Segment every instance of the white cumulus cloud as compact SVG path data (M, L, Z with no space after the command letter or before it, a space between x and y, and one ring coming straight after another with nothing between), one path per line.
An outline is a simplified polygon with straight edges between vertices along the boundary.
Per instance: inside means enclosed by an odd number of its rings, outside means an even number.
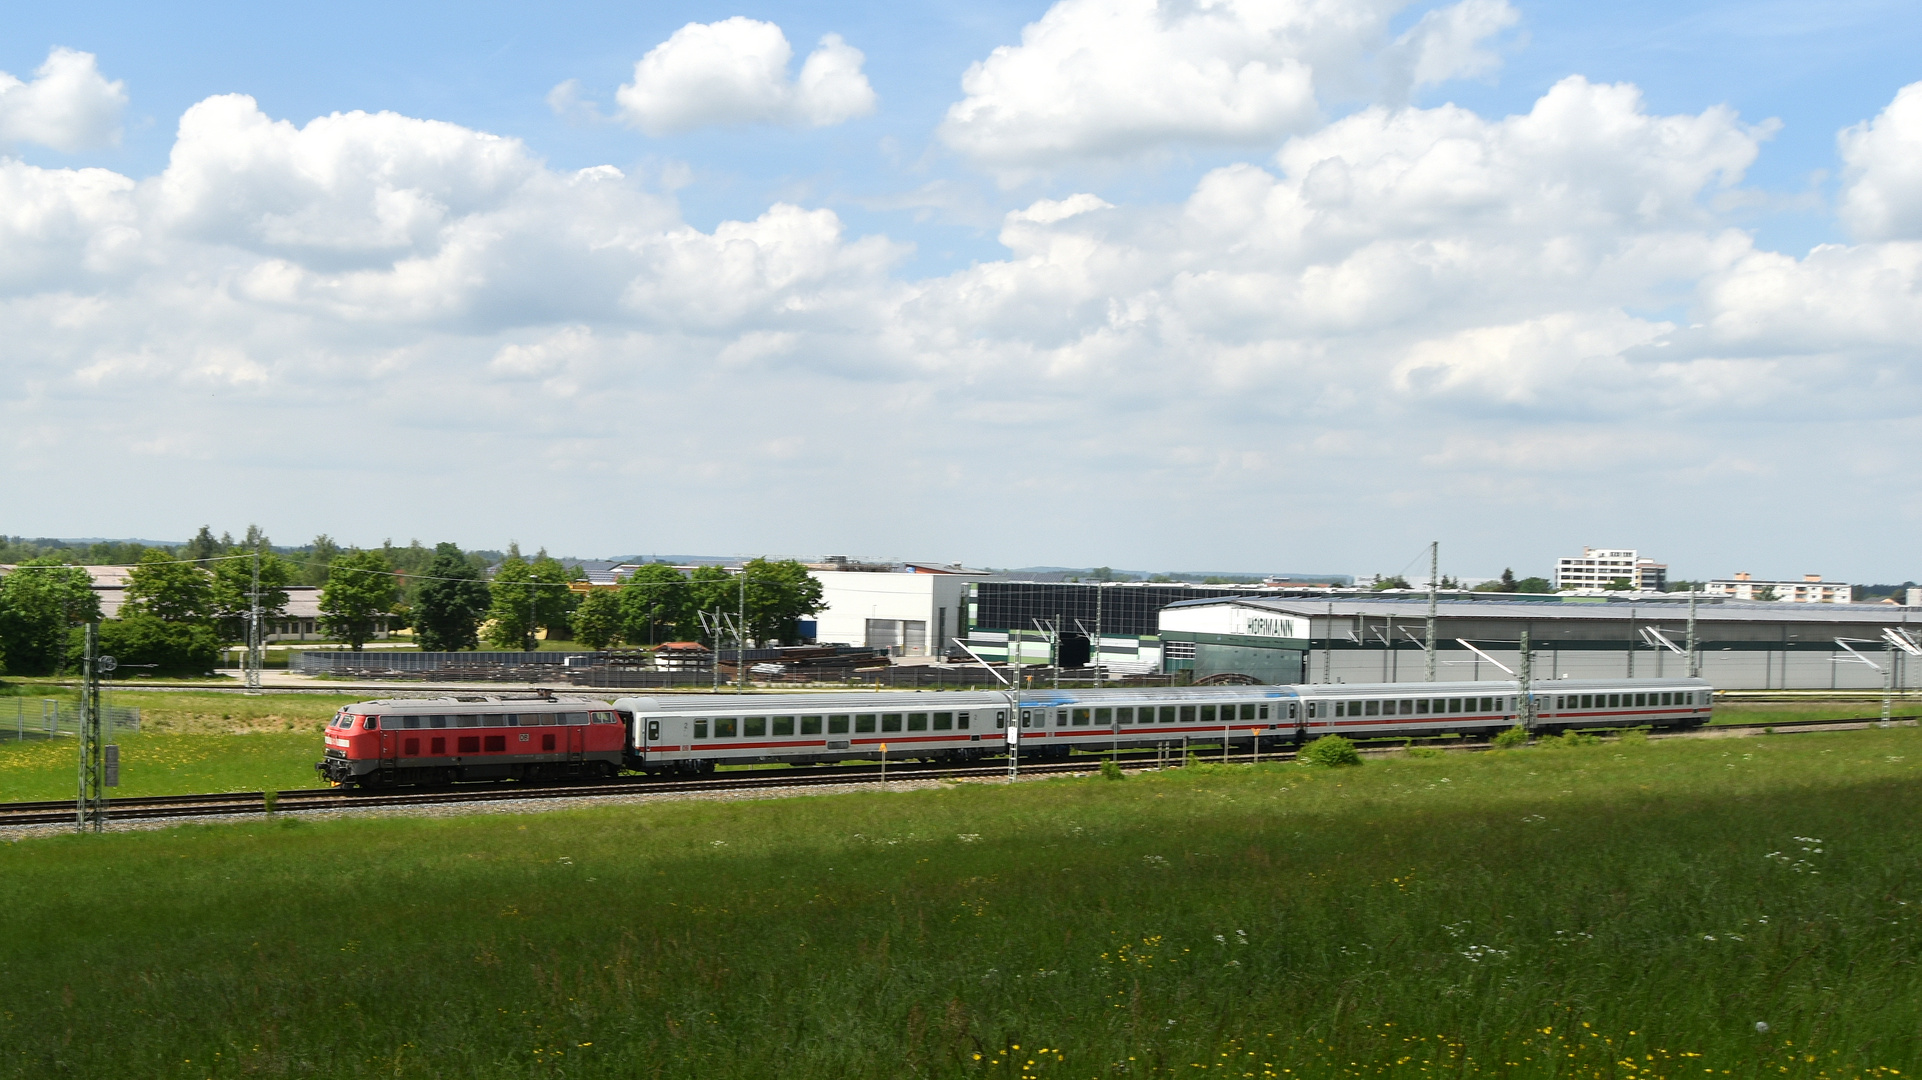
M1876 118L1843 131L1837 140L1846 166L1845 185L1840 207L1841 215L1857 236L1876 239L1893 238L1922 239L1922 82L1906 85Z
M1482 43L1517 20L1505 0L1468 0L1428 14L1400 40L1387 42L1389 20L1408 0L1200 0L1180 4L1149 0L1059 0L1038 20L1023 29L1020 44L999 47L963 75L964 99L951 106L939 131L946 144L976 162L1015 176L1082 160L1136 156L1169 144L1269 144L1320 125L1320 93L1367 94L1374 80L1388 85L1389 97L1402 98L1409 89L1491 70L1498 60Z
M650 135L674 134L708 126L756 124L808 127L830 126L874 111L877 97L862 71L864 55L835 34L825 35L803 63L798 78L788 74L794 52L780 26L738 15L715 23L688 23L636 63L633 82L620 86L616 96L622 119ZM562 102L549 101L555 108L574 107L574 93L555 88Z
M293 124L238 96L209 98L186 111L167 168L147 178L0 161L0 325L9 378L0 381L0 503L31 505L54 468L116 470L129 513L208 515L259 467L275 511L322 530L329 515L495 530L498 509L472 509L471 492L508 462L566 522L606 522L605 551L635 551L663 537L788 552L963 535L950 557L1000 558L976 528L981 490L1028 521L1019 550L1084 551L1076 522L1121 520L1128 550L1212 552L1219 566L1269 558L1273 536L1338 538L1299 555L1315 566L1378 554L1360 534L1300 527L1353 513L1359 496L1398 521L1479 522L1544 543L1633 514L1673 544L1702 531L1702 505L1767 501L1787 486L1922 521L1922 503L1862 470L1921 433L1922 243L1898 236L1773 253L1717 212L1774 130L1723 108L1656 114L1632 86L1567 78L1511 117L1460 109L1374 106L1283 142L1274 154L1208 171L1175 203L1142 205L1086 188L1001 215L1002 255L928 277L902 273L909 246L792 198L707 228L689 224L671 198L612 167L556 170L515 139L398 114L340 113ZM822 503L877 468L915 480ZM224 445L250 448L213 475L177 467ZM431 463L445 482L424 487L395 461ZM1194 531L1231 503L1235 528ZM1836 559L1853 539L1809 532ZM1896 131L1893 105L1860 138ZM1855 185L1884 174L1863 149Z
M8 73L0 71L0 150L9 144L32 143L69 153L117 143L121 134L120 118L128 99L122 81L109 81L99 72L94 54L56 47L52 50L31 81L24 81Z

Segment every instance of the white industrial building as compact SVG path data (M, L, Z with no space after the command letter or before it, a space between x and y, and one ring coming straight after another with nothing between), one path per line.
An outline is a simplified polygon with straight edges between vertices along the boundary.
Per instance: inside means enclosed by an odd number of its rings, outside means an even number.
M859 564L840 558L809 566L812 576L822 584L822 608L815 617L815 641L824 644L842 644L882 649L897 657L942 657L953 639L964 636L969 584L989 575L955 566L941 567L928 564Z

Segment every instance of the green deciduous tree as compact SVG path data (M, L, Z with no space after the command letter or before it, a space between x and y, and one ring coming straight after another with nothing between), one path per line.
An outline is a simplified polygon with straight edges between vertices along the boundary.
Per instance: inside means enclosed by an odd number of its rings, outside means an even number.
M707 612L711 617L726 613L738 612L739 600L735 580L723 567L711 565L698 566L689 574L685 591L687 599L681 613L684 619L677 627L677 635L680 639L701 641L717 646L721 643L712 632L704 629L700 620L700 613Z
M328 535L323 533L315 537L303 559L300 574L300 584L312 586L324 586L327 582L330 562L342 551L337 543Z
M1554 591L1553 584L1547 579L1537 576L1531 576L1520 579L1516 582L1516 591L1523 593L1550 593Z
M58 559L52 557L27 561L0 581L0 654L13 674L42 675L55 673L65 657L71 627L100 618L100 607L88 573L79 567L63 565Z
M228 548L227 553L230 557L209 563L213 578L212 601L216 632L224 643L246 641L251 592L254 584L254 552L259 551L259 570L260 602L263 620L283 617L288 599L287 587L296 577L295 567L271 551L264 536L248 538L259 542L259 548L245 545Z
M114 656L121 666L121 674L127 675L137 668L156 675L200 675L210 673L218 659L220 642L212 626L204 621L169 621L148 613L136 611L101 624L99 646L101 654ZM71 632L70 663L77 665L84 652L84 638L78 630Z
M320 594L319 603L323 624L330 634L349 643L353 651L360 651L364 643L375 635L385 617L399 600L400 584L380 552L356 551L333 557L327 581Z
M654 645L670 639L686 623L693 620L689 614L691 594L686 574L663 562L640 566L621 586L619 593L621 620L621 635L626 642L635 645Z
M742 572L745 577L749 637L759 642L799 640L798 620L822 610L822 586L800 562L792 560L772 560L757 558L746 562Z
M454 651L479 647L478 629L490 603L489 589L479 570L467 560L457 545L444 542L436 545L434 557L427 567L415 598L412 621L420 648L429 651Z
M597 589L585 597L574 611L571 622L574 639L592 649L599 650L621 640L623 616L621 597L618 592L608 589Z
M163 551L149 550L128 574L122 616L141 613L169 622L205 624L211 621L216 611L214 599L214 578L210 571L191 562L176 559Z

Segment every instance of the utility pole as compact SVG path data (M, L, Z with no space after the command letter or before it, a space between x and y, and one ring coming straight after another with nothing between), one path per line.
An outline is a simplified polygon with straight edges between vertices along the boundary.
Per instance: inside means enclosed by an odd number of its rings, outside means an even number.
M1697 648L1697 595L1695 587L1692 583L1689 594L1689 604L1686 633L1687 673L1691 679L1699 676L1699 668Z
M1518 679L1519 693L1517 701L1517 717L1525 731L1533 732L1535 711L1532 700L1532 651L1530 635L1526 629L1520 632L1519 645L1520 653L1518 669Z
M747 574L745 561L739 573L739 611L736 631L737 641L737 680L739 692L745 693L747 688L747 674L745 636L747 627L745 593Z
M1061 614L1057 613L1054 620L1051 638L1051 661L1053 669L1054 687L1057 691L1060 687L1061 668L1062 664L1061 647L1063 618Z
M1094 585L1096 590L1095 597L1094 637L1093 637L1091 660L1094 667L1094 685L1097 690L1102 686L1101 648L1103 590L1105 583L1098 582Z
M1425 633L1425 677L1428 682L1436 682L1436 656L1438 589L1438 541L1431 541L1431 561Z
M1627 654L1626 663L1626 677L1631 679L1635 678L1635 648L1636 620L1636 607L1632 603L1629 617Z
M260 551L257 538L253 550L246 667L245 676L246 693L250 695L259 694L261 686L261 670L264 665L264 652L261 629Z
M1328 600L1327 607L1325 625L1323 670L1321 682L1325 684L1331 683L1333 628L1332 600Z

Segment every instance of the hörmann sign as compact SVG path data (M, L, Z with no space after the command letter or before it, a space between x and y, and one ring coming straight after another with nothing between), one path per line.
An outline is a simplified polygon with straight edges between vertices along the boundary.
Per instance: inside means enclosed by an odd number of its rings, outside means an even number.
M1290 616L1247 613L1243 621L1243 633L1249 636L1258 636L1284 638L1302 638L1307 636L1304 620Z

